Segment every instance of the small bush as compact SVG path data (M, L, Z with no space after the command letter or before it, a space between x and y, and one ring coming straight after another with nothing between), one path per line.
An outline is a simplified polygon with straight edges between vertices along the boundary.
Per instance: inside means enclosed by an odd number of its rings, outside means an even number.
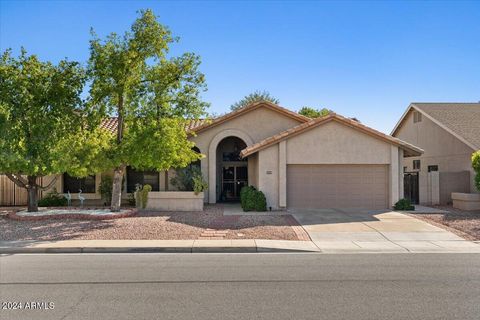
M396 204L395 202L394 209L397 210L415 210L415 207L412 205L410 200L408 199L400 199Z
M265 211L267 210L266 205L266 198L263 192L259 191L255 191L254 194L254 210L257 211Z
M45 207L66 206L68 202L66 198L61 194L57 192L56 188L55 188L44 197L38 201L38 206Z
M149 184L145 184L141 190L142 191L139 191L141 203L140 205L142 209L145 209L147 205L148 201L148 194L152 189L152 188Z
M240 200L243 211L266 211L266 198L263 192L260 191L251 186L246 186L241 189L240 194Z
M204 179L201 173L197 173L192 177L193 181L193 190L196 195L208 189L208 184Z
M477 151L472 154L472 166L474 170L476 173L474 180L475 185L478 191L480 191L480 150L478 151Z
M105 205L109 206L111 205L112 193L112 186L113 182L111 176L102 176L102 179L98 188L98 192L100 193L102 198L104 201Z
M245 212L246 202L247 197L246 193L250 192L251 188L250 186L243 186L240 192L240 200L241 206L244 210Z

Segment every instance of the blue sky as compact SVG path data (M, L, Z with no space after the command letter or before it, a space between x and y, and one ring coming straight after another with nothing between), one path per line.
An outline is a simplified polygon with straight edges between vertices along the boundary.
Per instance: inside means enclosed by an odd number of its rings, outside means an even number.
M281 105L296 111L302 106L326 107L346 116L355 116L364 123L388 134L411 101L435 102L454 101L475 102L480 100L480 2L299 2L257 2L187 1L183 2L135 1L0 1L0 49L12 48L16 54L22 45L31 53L38 54L41 59L57 61L65 57L83 62L88 59L89 30L92 26L101 37L111 32L123 33L134 20L138 9L151 8L181 41L173 49L173 54L189 51L199 54L202 58L201 70L205 73L209 90L203 96L211 104L210 112L227 112L231 104L256 89L266 90L279 99Z

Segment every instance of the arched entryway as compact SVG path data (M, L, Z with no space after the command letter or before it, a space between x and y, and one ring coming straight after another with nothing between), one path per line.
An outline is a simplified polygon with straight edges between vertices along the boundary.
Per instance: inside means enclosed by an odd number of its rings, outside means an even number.
M239 191L233 194L230 192L231 197L226 195L224 186L222 184L223 166L231 164L242 166L246 166L246 173L248 178L248 161L247 160L238 162L236 161L223 161L223 152L234 152L236 147L238 153L240 151L245 147L253 144L253 139L246 133L237 129L227 129L218 133L211 141L209 145L208 156L208 180L209 184L208 197L208 203L215 203L222 200L224 194L226 199L229 198L233 200L238 197ZM243 180L236 179L234 174L233 183L244 183ZM242 178L245 169L237 169L241 172L237 175Z
M240 151L247 147L246 143L238 137L231 136L221 140L217 147L216 154L217 163L216 168L216 184L217 188L216 201L223 202L234 202L240 200L240 191L242 187L248 185L248 162L246 158L242 159L240 156Z

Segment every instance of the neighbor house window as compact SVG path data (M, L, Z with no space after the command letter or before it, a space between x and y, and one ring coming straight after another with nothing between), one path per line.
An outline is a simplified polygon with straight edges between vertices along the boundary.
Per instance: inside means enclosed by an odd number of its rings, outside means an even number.
M148 171L144 171L136 170L130 167L127 167L127 172L126 176L127 184L127 193L134 192L137 184L142 185L148 184L152 187L152 191L159 191L159 172L152 170Z
M422 114L419 112L418 111L414 111L413 114L413 121L414 123L421 122L422 120Z
M403 172L407 172L408 169L407 166L404 166L403 168Z
M416 170L420 170L420 160L413 160L413 169Z
M438 165L429 165L428 168L428 172L437 171L438 171Z
M63 176L63 192L66 193L68 192L73 193L78 193L81 189L83 193L96 193L95 182L95 176L91 175L83 178L79 178L73 177L65 173Z

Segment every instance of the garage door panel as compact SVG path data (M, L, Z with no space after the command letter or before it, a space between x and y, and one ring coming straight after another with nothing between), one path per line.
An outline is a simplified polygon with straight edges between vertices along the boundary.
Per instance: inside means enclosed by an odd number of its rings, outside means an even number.
M330 208L334 207L341 208L353 208L357 207L377 209L378 208L386 208L388 205L388 178L386 165L287 165L287 205L290 207L307 208Z

